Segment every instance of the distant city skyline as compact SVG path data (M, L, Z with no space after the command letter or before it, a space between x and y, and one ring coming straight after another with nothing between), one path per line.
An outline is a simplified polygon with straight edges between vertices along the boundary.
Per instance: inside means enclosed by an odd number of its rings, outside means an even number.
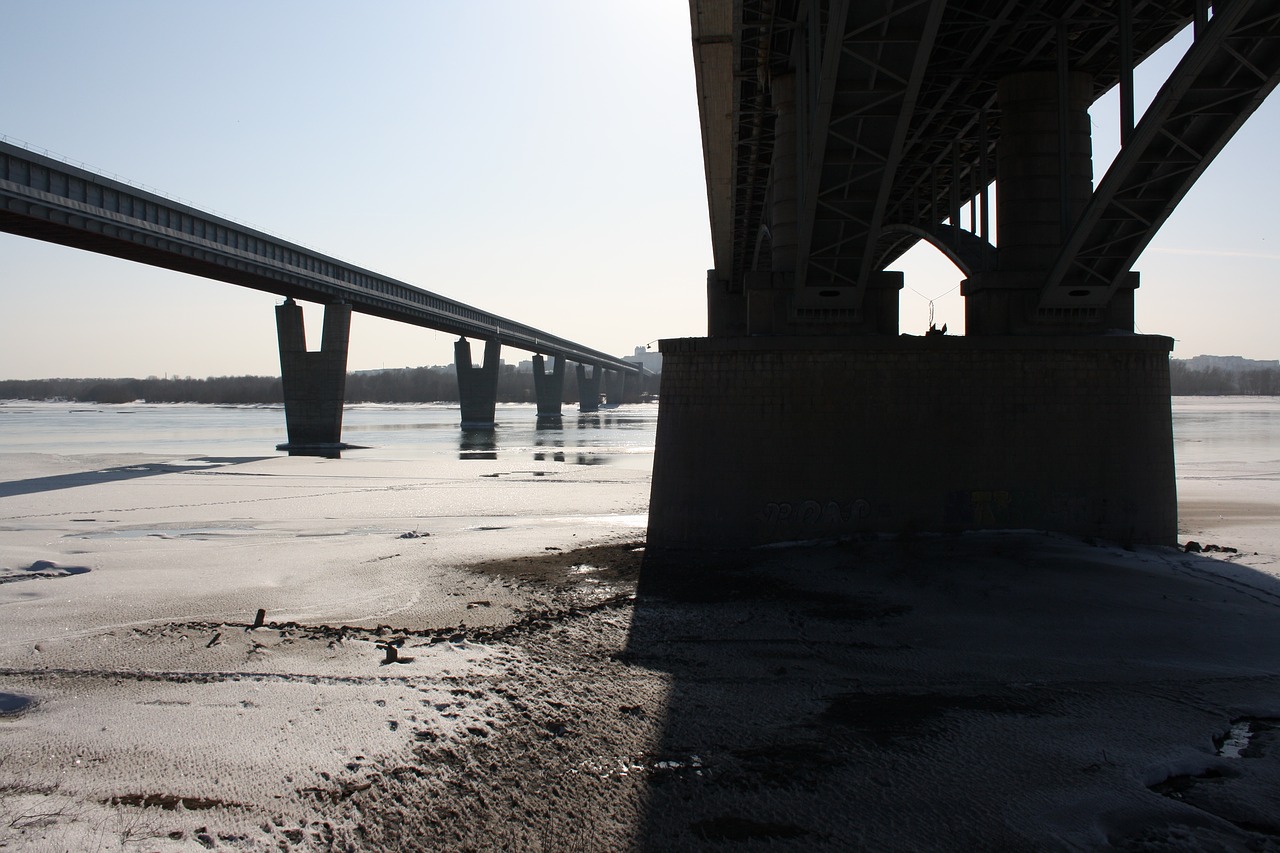
M216 7L137 0L113 3L17 1L5 6L9 38L0 68L10 82L1 133L345 260L622 357L650 340L705 334L705 276L711 253L686 0L657 0L642 5L565 0L471 4L393 0L358 8L329 0L260 4L231 0ZM272 295L0 233L0 378L265 375L278 372ZM1233 355L1266 360L1280 356L1273 326L1280 315L1280 246L1270 242L1280 170L1272 167L1274 138L1280 138L1280 103L1273 96L1230 143L1138 261L1137 330L1176 338L1174 356ZM356 314L352 326L350 370L443 364L451 361L453 336ZM937 323L964 330L959 271L926 245L902 258L901 331L923 334L931 301ZM1114 92L1092 109L1097 181L1116 150ZM1139 71L1139 104L1148 101L1189 40L1185 33ZM306 305L309 339L319 342L320 307ZM507 349L510 364L529 355Z

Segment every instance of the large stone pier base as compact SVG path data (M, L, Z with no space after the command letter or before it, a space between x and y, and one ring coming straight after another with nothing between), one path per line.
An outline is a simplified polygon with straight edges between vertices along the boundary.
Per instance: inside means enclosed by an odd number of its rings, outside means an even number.
M276 447L293 455L333 456L346 446L341 442L341 435L351 312L351 305L333 304L325 305L321 350L315 353L307 350L302 306L290 299L276 307L276 316L288 442Z
M905 533L1021 528L1057 531L1130 543L1170 544L1176 541L1176 505L1169 382L1169 337L1124 335L1093 337L703 338L662 341L664 367L648 530L648 552L715 551L867 533Z

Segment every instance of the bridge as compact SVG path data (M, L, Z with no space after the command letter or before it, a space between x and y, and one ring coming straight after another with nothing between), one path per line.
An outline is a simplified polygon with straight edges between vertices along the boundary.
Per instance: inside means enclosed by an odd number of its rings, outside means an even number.
M1168 374L1169 337L1133 333L1137 258L1198 178L1280 80L1280 8L1263 0L971 0L690 0L692 36L715 267L707 274L708 336L662 342L664 374L649 523L649 551L707 550L861 534L1027 527L1133 542L1172 543L1177 519ZM962 270L967 334L899 335L897 305L903 275L888 268L922 239L945 253ZM1095 186L1088 107L1110 90L1119 90L1121 151ZM1140 118L1135 111L1134 68L1189 26L1193 42Z
M289 442L285 448L301 452L339 447L351 311L460 335L455 351L464 429L493 429L499 359L502 345L532 352L539 418L548 419L560 416L566 362L576 362L581 410L598 409L602 379L609 379L611 401L636 395L641 369L635 364L403 282L392 279L130 185L0 140L0 231L51 242L222 281L287 297L276 310ZM321 350L308 352L299 299L326 306ZM468 337L486 342L483 364L473 365ZM555 357L553 369L547 371L544 356Z

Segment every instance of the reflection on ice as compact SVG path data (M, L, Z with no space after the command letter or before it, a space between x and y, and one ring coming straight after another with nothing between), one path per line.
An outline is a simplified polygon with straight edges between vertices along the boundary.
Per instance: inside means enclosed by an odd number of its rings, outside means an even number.
M466 460L494 460L498 459L496 435L495 431L479 430L462 430L459 445L459 459Z
M1280 452L1274 438L1280 431L1280 398L1252 397L1178 397L1173 399L1173 426L1176 461L1181 475L1189 467L1207 463L1280 464Z
M91 409L64 402L0 401L0 453L108 454L113 453L183 454L244 458L268 456L286 437L283 407L135 403L127 406L102 406ZM641 447L652 451L658 410L657 404L640 404L595 414L551 420L539 419L534 404L500 404L497 408L498 430L486 436L495 446L464 448L467 453L494 453L530 447L590 448L602 453ZM344 411L342 438L347 446L322 448L282 448L280 453L338 456L338 451L359 446L359 459L422 459L454 454L459 440L459 408L452 404L408 404L404 405L348 405ZM124 411L132 416L123 419L110 416Z

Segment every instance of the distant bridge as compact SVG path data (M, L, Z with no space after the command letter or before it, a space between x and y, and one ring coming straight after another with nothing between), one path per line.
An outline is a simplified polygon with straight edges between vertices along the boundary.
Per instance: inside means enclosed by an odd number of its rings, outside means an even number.
M636 365L552 334L347 263L287 241L0 140L0 231L96 252L320 304L344 302L358 312L480 340L491 340L519 349L629 373L639 372Z
M291 301L277 311L291 446L338 444L350 310L486 342L484 367L472 369L467 341L459 341L457 352L464 427L492 428L498 354L502 344L533 353L539 393L539 415L557 417L566 361L577 362L581 405L588 412L597 408L602 370L614 373L614 402L643 372L635 364L518 322L347 263L271 235L0 140L0 231L104 254L285 296ZM294 298L326 305L323 352L306 353L300 310L290 304ZM543 355L556 357L555 372L542 376Z

